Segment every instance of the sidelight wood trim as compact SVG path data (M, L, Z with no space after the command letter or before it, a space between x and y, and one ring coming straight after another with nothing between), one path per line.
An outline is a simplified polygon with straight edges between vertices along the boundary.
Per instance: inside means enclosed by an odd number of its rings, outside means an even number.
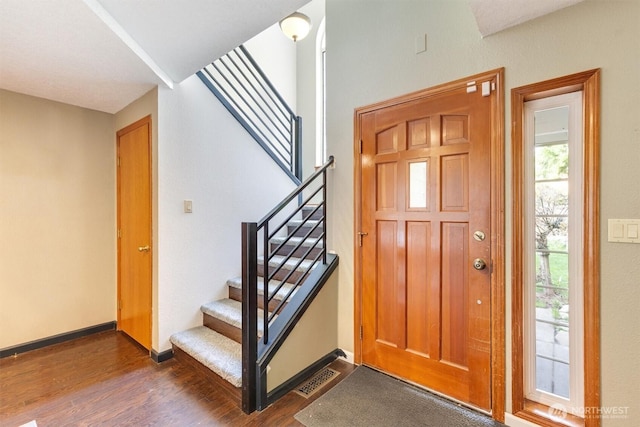
M362 266L362 251L359 245L358 233L362 226L362 215L361 202L362 198L361 161L362 117L368 113L381 109L407 103L420 99L465 87L469 81L483 81L495 79L496 85L495 103L492 108L491 188L491 256L492 260L491 291L492 316L491 323L491 400L492 416L496 421L504 422L505 408L505 280L505 206L504 195L505 191L504 123L504 68L500 68L407 94L402 96L358 108L354 112L354 282L354 360L356 364L362 363L362 342L361 338L362 318L362 270L371 266Z
M505 422L505 402L506 398L505 359L506 346L505 327L506 298L505 289L505 176L504 121L505 114L504 104L504 68L495 73L497 94L492 116L491 185L491 243L492 273L491 284L492 324L491 328L492 392L492 417L500 422Z
M524 410L519 412L517 416L521 418L537 424L544 427L555 427L559 426L576 427L584 427L584 419L568 413L562 417L553 416L549 414L549 407L543 404L526 399L524 401Z
M600 157L599 141L600 127L600 69L595 69L513 89L511 90L513 195L512 212L513 217L512 301L512 411L514 415L543 425L579 425L580 419L572 419L572 424L567 424L569 417L563 422L551 419L539 404L528 401L524 396L523 302L524 290L523 262L524 214L524 154L523 150L524 134L524 103L528 101L583 90L584 177L583 233L584 245L584 403L585 408L600 408L600 249L599 245L600 225L599 203ZM585 427L600 427L600 418L588 417L582 422Z
M362 330L363 326L362 315L362 250L359 242L367 236L359 236L359 233L362 229L362 208L361 204L362 196L362 169L361 164L362 144L362 125L361 127L362 116L365 112L357 108L354 112L354 142L353 147L354 151L353 155L354 163L354 229L353 236L354 258L354 325L353 329L354 337L354 363L359 366L362 362Z

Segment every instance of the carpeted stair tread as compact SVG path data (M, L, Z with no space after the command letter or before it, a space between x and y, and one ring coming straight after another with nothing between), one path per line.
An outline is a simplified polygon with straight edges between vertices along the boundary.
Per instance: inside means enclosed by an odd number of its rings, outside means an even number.
M305 247L309 247L314 246L318 248L323 248L323 242L318 238L308 237L310 238L305 239L302 237L297 237L293 236L295 237L291 237L287 243L287 245L296 246L301 242L302 242L300 246ZM286 236L281 237L274 237L270 239L270 242L276 244L281 244L286 240Z
M285 282L278 292L275 298L279 300L283 299L291 289L295 287L295 285L291 283ZM242 277L235 277L227 281L227 286L232 287L238 289L242 289ZM258 290L258 295L264 295L264 282L263 278L259 276L257 284ZM282 281L276 280L272 280L268 285L270 295ZM292 294L293 296L295 294L296 290L294 290Z
M315 226L316 224L320 222L320 220L314 219L309 219L305 220L299 219L292 219L286 224L293 227L296 227L300 225L304 222L306 226L307 225L311 227ZM322 224L317 227L322 228Z
M176 346L199 362L236 387L242 387L242 349L240 344L204 326L199 326L194 328L173 334L170 338L171 343Z
M242 328L242 303L238 301L227 298L210 302L201 306L201 310L202 312L240 329ZM263 327L263 322L258 322L257 326L259 335L262 336L264 328ZM258 319L262 319L264 315L263 309L258 309Z
M285 257L279 255L275 255L271 257L269 264L270 267L276 267L280 265L284 261ZM304 272L307 271L313 262L313 260L304 259L300 265L296 269L296 271ZM300 259L301 258L292 257L287 260L283 269L289 270L293 269ZM258 265L264 263L264 257L260 256L262 257L258 257Z

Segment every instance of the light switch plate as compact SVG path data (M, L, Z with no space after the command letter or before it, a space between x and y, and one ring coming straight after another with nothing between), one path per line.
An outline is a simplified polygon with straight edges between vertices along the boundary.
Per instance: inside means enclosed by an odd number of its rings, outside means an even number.
M418 35L415 39L415 54L419 54L426 51L427 49L427 34L420 34L422 35Z
M193 212L193 208L192 204L193 204L192 200L184 200L184 212L187 213L191 213Z
M636 243L640 244L640 219L608 219L608 242L625 243Z

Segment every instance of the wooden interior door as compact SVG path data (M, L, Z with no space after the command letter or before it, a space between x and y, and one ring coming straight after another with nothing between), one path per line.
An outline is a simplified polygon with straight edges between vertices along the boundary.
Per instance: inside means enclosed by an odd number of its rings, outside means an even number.
M418 99L385 106L362 115L359 125L361 138L360 215L361 234L362 358L363 363L487 411L491 410L491 152L492 96L491 83L485 83L485 92L475 82Z
M124 332L147 349L151 350L152 276L151 217L151 121L149 116L117 132L118 173L118 329Z

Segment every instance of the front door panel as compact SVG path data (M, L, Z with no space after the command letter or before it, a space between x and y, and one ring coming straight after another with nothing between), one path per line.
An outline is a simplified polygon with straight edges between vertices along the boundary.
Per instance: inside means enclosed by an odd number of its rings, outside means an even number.
M362 116L361 215L362 232L368 233L363 240L362 255L363 334L362 353L363 363L487 410L491 408L491 275L490 270L491 238L476 239L473 234L491 236L491 214L491 97L462 88L374 111Z

